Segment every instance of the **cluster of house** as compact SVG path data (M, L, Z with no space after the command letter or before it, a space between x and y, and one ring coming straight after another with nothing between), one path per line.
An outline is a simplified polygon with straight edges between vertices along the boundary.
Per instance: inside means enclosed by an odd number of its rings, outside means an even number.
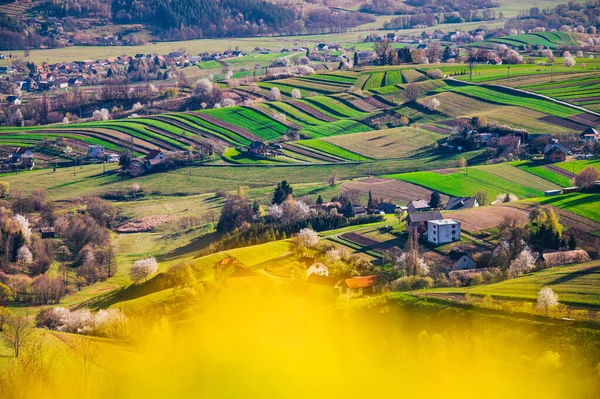
M54 63L50 64L45 62L39 65L35 65L35 70L31 72L31 77L18 81L10 82L16 84L20 90L30 92L63 89L91 84L90 80L100 73L128 66L132 61L143 59L152 60L162 65L166 64L181 67L186 67L205 61L221 60L231 58L244 56L248 53L238 50L227 50L223 52L201 53L197 55L189 55L179 51L174 51L164 55L150 54L137 54L132 57L127 55L113 56L102 59ZM0 66L0 75L5 74L8 81L12 80L9 76L19 72L12 64L5 66ZM14 98L9 97L8 102L17 105Z
M256 157L264 158L268 158L278 156L283 156L282 147L280 144L274 143L265 144L264 142L259 141L255 141L243 148L247 153L252 155Z
M3 164L11 166L15 166L20 167L25 169L29 169L33 168L35 164L33 151L29 148L25 147L15 147L10 155L3 160Z
M406 229L407 233L412 234L417 233L419 237L434 245L443 245L461 240L461 222L451 219L445 219L440 210L433 210L427 201L419 199L408 203L407 208ZM451 198L446 208L448 210L455 210L478 206L480 206L474 198Z
M314 258L305 258L300 260L304 266L306 275L306 282L310 285L320 287L324 287L337 295L341 298L351 299L373 294L377 292L377 277L373 275L347 278L337 278L329 275L329 268L321 262ZM214 281L222 287L231 290L251 290L265 288L272 286L271 279L264 274L260 274L248 267L244 265L235 258L226 258L217 262L214 266Z
M464 31L460 30L445 32L440 29L436 29L432 32L424 31L417 37L410 37L404 36L394 33L389 33L383 36L373 34L368 37L368 40L376 42L384 41L388 41L396 43L403 43L420 45L433 40L451 42L472 41L473 38L485 34L485 30L481 28L479 28L469 31ZM416 28L423 28L426 26L416 26Z

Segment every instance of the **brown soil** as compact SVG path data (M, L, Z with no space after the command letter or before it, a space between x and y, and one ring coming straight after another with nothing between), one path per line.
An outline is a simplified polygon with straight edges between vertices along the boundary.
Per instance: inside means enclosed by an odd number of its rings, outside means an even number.
M395 202L402 206L406 205L410 201L417 199L430 199L432 191L422 187L405 182L393 179L373 178L366 178L368 179L357 180L345 183L341 187L343 191L353 190L357 190L363 195L367 195L370 190L373 197ZM447 201L448 197L442 194L442 200Z
M176 126L192 133L194 133L206 139L210 142L227 143L219 137L214 136L210 134L205 131L201 130L187 124L174 119L164 117L160 116L155 116L152 118L171 125Z
M320 120L327 122L332 122L337 120L301 102L297 101L289 101L288 103L292 106L297 108L310 115Z
M581 131L585 130L588 126L578 123L572 120L565 119L555 116L545 116L537 119L540 121L556 125L564 128L571 129L577 131Z
M153 230L157 227L174 220L174 217L167 215L155 215L132 219L128 221L115 230L119 233L131 233L148 232Z
M544 165L544 168L549 170L564 177L569 178L574 178L575 176L574 174L565 170L554 165Z
M448 134L452 133L452 130L450 129L446 129L436 126L424 124L423 123L422 128L440 134Z
M328 162L340 162L340 160L316 153L306 149L297 147L286 143L282 143L281 145L284 149L303 155L323 161Z
M525 210L502 205L496 205L449 212L447 215L450 218L460 221L462 224L462 228L470 232L478 232L498 226L506 216L514 216L524 223L528 221L529 216L529 212Z
M436 169L438 170L434 170L431 172L437 173L443 175L448 175L456 173L456 170L448 169Z

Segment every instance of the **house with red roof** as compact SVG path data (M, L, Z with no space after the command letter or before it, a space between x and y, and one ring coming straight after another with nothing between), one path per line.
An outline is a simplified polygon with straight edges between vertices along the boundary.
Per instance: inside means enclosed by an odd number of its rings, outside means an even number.
M361 296L370 295L376 293L377 281L377 276L373 275L369 276L364 276L349 278L344 280L336 285L336 288L338 288L341 294L345 296L349 299L363 297Z

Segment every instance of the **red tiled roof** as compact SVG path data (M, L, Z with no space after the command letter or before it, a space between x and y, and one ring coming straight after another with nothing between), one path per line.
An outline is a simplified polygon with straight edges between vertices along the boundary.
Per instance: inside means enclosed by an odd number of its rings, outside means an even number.
M378 276L373 275L371 276L367 276L350 278L345 280L347 287L351 289L371 287L376 285L377 277Z

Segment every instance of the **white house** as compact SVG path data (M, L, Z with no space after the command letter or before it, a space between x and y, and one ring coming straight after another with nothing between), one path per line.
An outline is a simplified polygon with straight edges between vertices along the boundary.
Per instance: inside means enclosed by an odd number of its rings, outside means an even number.
M475 269L476 267L476 262L469 256L465 254L466 255L463 255L453 264L452 269L453 271L462 270Z
M166 161L166 157L165 153L160 150L156 149L152 149L147 155L145 159L149 163L150 167L160 164Z
M318 262L313 264L309 267L307 268L306 273L307 278L313 274L315 274L321 276L328 276L329 274L329 270L327 266L326 266L322 263Z
M426 235L428 241L433 244L440 245L458 241L461 239L461 223L455 220L449 219L442 219L438 220L434 220L428 221Z
M88 148L88 152L87 157L91 159L104 159L105 155L105 149L103 146L95 145L89 145Z

